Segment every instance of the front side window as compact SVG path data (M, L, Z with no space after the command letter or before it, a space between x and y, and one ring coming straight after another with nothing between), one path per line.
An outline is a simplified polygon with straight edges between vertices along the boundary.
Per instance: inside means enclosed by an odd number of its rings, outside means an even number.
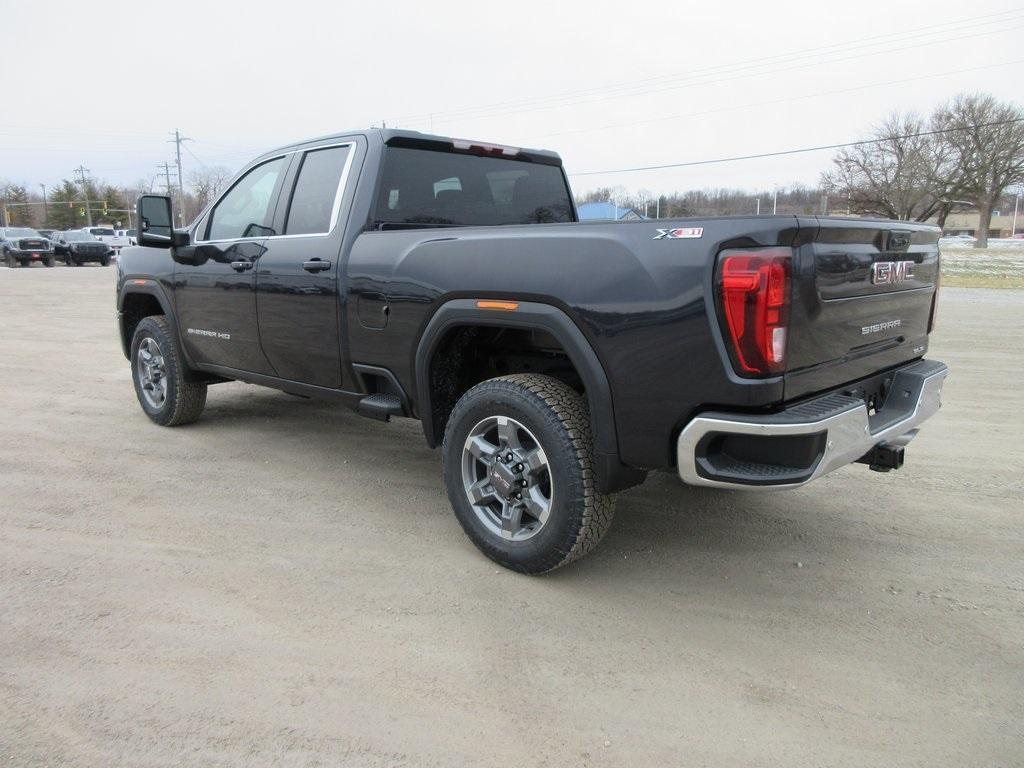
M285 157L271 160L252 169L235 184L217 204L212 213L207 240L225 240L265 236L272 233L269 227L273 194L280 176L283 171Z
M329 232L340 181L351 147L339 146L306 152L298 175L291 201L284 234L320 234Z
M407 228L427 226L490 225L566 222L573 220L572 202L560 166L529 161L405 147L389 147L386 152L374 219L377 228Z

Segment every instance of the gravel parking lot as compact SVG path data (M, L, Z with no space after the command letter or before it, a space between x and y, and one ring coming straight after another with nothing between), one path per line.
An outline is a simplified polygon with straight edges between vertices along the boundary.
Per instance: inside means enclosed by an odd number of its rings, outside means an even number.
M499 569L471 547L451 513L440 482L440 455L425 448L417 422L377 423L328 405L242 384L216 385L200 423L179 429L158 429L141 414L114 331L112 268L0 270L0 766L288 766L1018 766L1024 764L1024 389L1021 385L1024 291L945 289L931 356L950 363L944 407L910 447L905 469L885 475L850 466L802 490L765 495L688 489L664 474L621 496L614 528L594 556L544 578L527 578Z

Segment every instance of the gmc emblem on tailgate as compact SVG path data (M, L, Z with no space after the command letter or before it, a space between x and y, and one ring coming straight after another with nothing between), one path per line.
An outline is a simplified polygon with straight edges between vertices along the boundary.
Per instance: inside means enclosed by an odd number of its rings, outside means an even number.
M914 277L912 270L915 262L909 261L892 261L874 262L872 265L872 283L878 285L898 284Z

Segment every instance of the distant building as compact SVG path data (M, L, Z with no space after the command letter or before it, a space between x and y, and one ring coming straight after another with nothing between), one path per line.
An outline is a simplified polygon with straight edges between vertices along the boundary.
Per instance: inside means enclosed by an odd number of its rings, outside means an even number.
M631 207L616 206L613 202L591 202L577 206L579 220L632 221L647 218Z
M980 217L978 212L967 211L951 213L947 216L943 228L943 235L952 235L965 234L976 236L980 223ZM989 227L988 235L993 238L1012 237L1013 214L1011 209L1008 214L1004 211L994 212ZM1024 231L1024 216L1018 214L1017 231Z

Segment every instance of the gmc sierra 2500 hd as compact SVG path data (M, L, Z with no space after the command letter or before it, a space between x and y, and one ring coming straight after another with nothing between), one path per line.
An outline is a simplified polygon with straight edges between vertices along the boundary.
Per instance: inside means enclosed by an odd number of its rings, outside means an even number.
M158 425L181 425L199 418L210 383L238 380L338 401L373 419L419 418L429 447L442 445L445 487L458 520L477 547L500 564L527 573L543 573L582 556L596 545L612 521L614 493L643 481L649 469L675 470L687 485L750 489L794 488L850 462L895 470L919 425L937 410L946 366L924 358L935 311L939 274L938 229L904 222L787 216L579 224L561 161L556 154L392 130L368 130L289 145L252 161L188 229L174 229L169 198L147 195L138 200L139 246L125 249L118 264L117 304L122 342L142 410Z

